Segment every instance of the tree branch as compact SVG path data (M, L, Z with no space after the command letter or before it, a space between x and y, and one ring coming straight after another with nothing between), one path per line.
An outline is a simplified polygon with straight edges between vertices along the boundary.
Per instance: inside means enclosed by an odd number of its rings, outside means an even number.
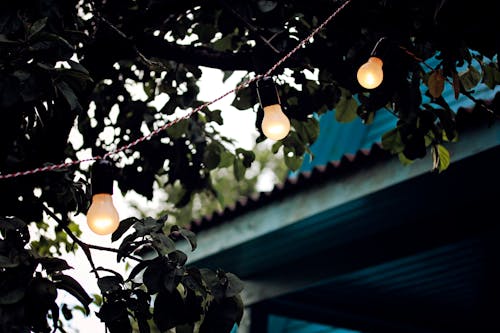
M68 235L72 239L74 243L78 244L82 249L87 257L88 260L97 278L99 278L96 269L90 250L106 251L108 252L119 253L118 249L91 244L86 243L81 240L75 235L61 218L60 218L46 206L42 205L43 210L58 223L58 224ZM124 256L130 259L140 262L142 259L129 255L125 254Z
M273 46L270 41L264 37L259 33L257 28L249 22L238 12L225 1L223 0L218 1L225 7L235 16L247 26L247 28L259 38L276 53L280 55L280 51ZM276 35L276 34L272 37L273 39Z
M176 62L216 68L222 70L238 70L253 71L255 70L252 59L252 53L244 52L232 53L234 52L221 52L205 47L196 47L185 45L180 45L168 42L165 40L151 35L149 36L143 36L137 43L137 47L148 57L152 57L172 60Z

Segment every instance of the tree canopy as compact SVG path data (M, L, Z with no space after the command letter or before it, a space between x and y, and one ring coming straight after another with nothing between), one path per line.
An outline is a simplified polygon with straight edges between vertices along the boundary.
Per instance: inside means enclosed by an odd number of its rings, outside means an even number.
M2 175L78 159L81 151L90 150L93 156L103 156L154 131L177 117L179 110L192 110L207 102L199 100L197 82L202 74L201 65L225 71L225 79L238 69L248 73L244 80L266 72L345 1L305 1L241 0L230 1L92 0L7 0L0 2L0 171ZM379 109L388 108L399 120L396 128L385 135L383 145L406 162L425 156L431 148L437 158L447 156L441 142L457 140L455 113L441 94L445 85L453 87L456 96L463 95L477 103L479 110L493 121L498 117L498 98L489 104L474 98L474 88L481 82L493 90L500 81L499 61L500 33L495 1L460 2L445 0L413 1L381 0L353 0L305 47L299 49L273 72L286 115L291 119L292 132L273 146L273 151L282 150L288 168L297 169L319 132L317 116L335 109L338 121L348 121L358 117L370 124ZM74 251L73 242L91 259L91 251L100 250L78 240L79 228L71 219L73 213L85 214L90 202L89 171L77 163L62 169L0 180L0 326L0 332L44 332L61 327L56 297L58 288L72 293L86 308L90 301L82 287L63 273L70 265L56 257L61 251L60 244L66 244L66 251ZM164 227L166 217L123 220L114 240L130 231L116 250L119 260L138 260L128 279L96 267L95 271L104 299L99 315L112 332L130 331L130 318L137 321L141 332L147 332L151 316L160 330L178 327L177 332L193 332L195 321L200 332L228 332L241 315L240 282L233 274L185 267L185 254L176 250L172 240L184 236L193 242L193 236L183 229ZM223 122L220 111L208 107L130 149L108 156L116 166L116 181L121 192L134 191L151 200L157 179L182 187L182 194L175 203L179 208L189 204L195 193L203 192L218 196L209 171L232 166L236 179L243 179L256 154L238 147L218 131L216 125ZM383 37L384 82L374 90L365 90L356 81L356 70L368 59L376 43ZM232 105L241 110L253 109L257 114L258 143L265 139L260 129L263 113L258 104L255 83L238 91ZM84 137L78 148L68 142L72 128ZM148 99L136 100L131 92L131 86L142 88ZM163 318L157 315L173 303L181 310ZM58 222L53 238L43 231L49 229L48 216ZM151 103L160 94L169 96L161 108L153 107ZM137 255L151 248L159 256L146 260ZM421 84L427 85L430 103L423 103ZM425 61L435 56L439 60L436 68L425 67ZM41 231L42 236L29 235L28 224ZM134 283L133 278L144 269L144 281ZM33 309L33 300L43 300Z

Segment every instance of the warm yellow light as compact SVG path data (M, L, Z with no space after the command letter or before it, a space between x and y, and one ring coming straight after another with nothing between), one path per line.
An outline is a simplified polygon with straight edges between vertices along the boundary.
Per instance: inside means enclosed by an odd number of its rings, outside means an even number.
M266 137L275 140L280 140L286 137L290 130L290 122L287 116L283 113L280 104L274 104L263 108L264 112L264 117L262 123L262 130Z
M366 63L361 66L358 70L357 75L357 80L361 86L367 89L373 89L377 87L382 83L383 79L383 71L382 69L383 63L381 59L377 57L370 57Z
M92 203L87 213L87 223L90 229L95 233L101 235L107 235L112 233L118 228L119 224L119 216L117 211L113 204L112 198L111 194L104 193L94 194L92 199Z

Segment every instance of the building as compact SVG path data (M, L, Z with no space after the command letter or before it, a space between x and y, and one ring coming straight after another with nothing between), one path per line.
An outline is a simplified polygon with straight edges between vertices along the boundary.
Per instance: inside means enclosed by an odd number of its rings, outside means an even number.
M325 333L382 332L386 333L499 332L500 290L500 225L497 209L500 180L500 123L487 124L480 112L458 99L452 107L458 109L461 141L448 145L453 160L449 169L440 174L431 171L432 162L429 156L406 167L377 144L382 133L393 126L390 114L381 112L370 127L359 124L338 125L330 118L321 121L321 135L314 147L315 159L270 192L242 200L222 212L193 223L192 228L198 235L198 250L190 255L190 262L200 267L222 268L235 273L245 281L244 299L247 308L244 321L238 332L263 333ZM491 101L493 95L484 95L480 97Z

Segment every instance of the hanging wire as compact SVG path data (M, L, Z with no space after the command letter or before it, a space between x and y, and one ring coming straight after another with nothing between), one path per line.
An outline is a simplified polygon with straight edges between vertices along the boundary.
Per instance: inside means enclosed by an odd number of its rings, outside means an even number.
M150 133L126 145L119 147L114 150L110 151L103 155L97 155L89 158L78 160L71 160L67 162L59 164L40 167L31 170L21 171L0 175L0 180L14 178L67 168L78 164L107 158L111 156L130 149L144 141L148 140L156 136L161 132L178 123L189 118L203 109L233 93L235 93L262 78L270 76L274 71L301 48L311 41L311 39L345 8L352 0L347 0L339 7L305 38L300 41L294 48L279 60L266 72L258 75L242 83L213 100L205 103L188 112L187 114L163 125Z

